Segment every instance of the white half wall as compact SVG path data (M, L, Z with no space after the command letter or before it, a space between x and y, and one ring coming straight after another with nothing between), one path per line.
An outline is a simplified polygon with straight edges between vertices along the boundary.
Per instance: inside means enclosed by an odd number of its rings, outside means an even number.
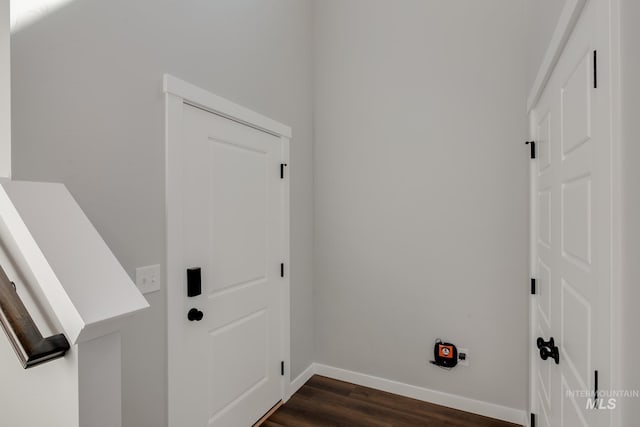
M4 402L0 419L3 426L22 427L47 426L82 427L118 427L122 425L121 368L120 334L115 333L71 346L65 357L48 362L26 370L21 365L4 332L0 332L0 374L4 385L0 389L0 398ZM31 313L37 312L33 306L28 308Z
M165 246L164 155L164 97L161 76L166 72L292 127L291 156L291 272L292 376L300 374L313 360L312 248L313 234L311 0L181 0L75 0L28 24L24 24L12 34L14 173L15 179L60 182L65 184L132 278L136 267L164 263ZM123 372L123 426L128 427L161 427L166 425L166 282L160 292L145 295L152 307L131 321L122 332Z
M79 427L110 427L122 425L122 414L121 337L120 333L116 332L91 341L81 343L77 348L79 362L78 366L79 414Z
M528 365L528 160L526 106L525 2L521 0L449 1L322 0L315 3L315 226L315 288L317 362L406 384L518 410L526 409ZM470 366L447 371L429 364L435 338L445 339L470 350Z
M73 346L64 358L58 359L27 370L23 369L15 353L3 331L0 331L0 373L4 385L0 389L0 398L3 402L1 419L3 425L18 427L49 426L60 426L79 427L79 381L78 368L79 364L77 346Z

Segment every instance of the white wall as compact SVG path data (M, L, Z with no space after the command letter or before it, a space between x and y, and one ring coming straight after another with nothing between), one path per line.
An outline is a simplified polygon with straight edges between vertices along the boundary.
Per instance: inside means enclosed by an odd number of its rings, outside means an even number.
M10 56L9 9L9 0L0 0L0 178L5 177L10 177L11 173L11 132L10 125L11 121L10 106Z
M532 85L552 37L562 11L565 5L567 0L526 0L526 10L527 20L526 28L528 33L527 44L527 78L528 88Z
M565 0L398 0L322 0L314 3L316 16L312 23L311 0L218 0L214 2L151 0L78 0L13 34L15 178L60 181L67 185L132 276L136 266L164 262L163 123L162 73L169 72L294 127L292 171L292 333L294 377L313 360L520 409L526 408L527 272L527 176L525 99L562 10ZM152 309L135 320L123 337L124 425L140 427L165 425L165 294L150 294ZM471 367L444 372L427 364L435 337L447 338L471 350ZM312 58L312 25L315 29L316 56ZM313 118L315 122L315 162L312 157ZM628 182L632 182L633 169L626 168ZM637 321L628 306L627 319ZM313 256L314 223L317 237ZM316 76L312 101L312 73Z
M64 357L24 370L9 342L2 333L0 340L0 373L3 383L0 389L0 398L3 402L0 422L1 426L22 427L49 426L54 427L113 427L121 425L122 414L120 369L121 359L120 335L115 333L72 346ZM37 308L24 302L31 314L37 313ZM38 326L42 326L43 322L37 322Z
M14 165L14 179L57 181L65 183L127 271L133 276L135 267L164 262L165 246L164 215L164 101L162 91L162 73L170 73L293 127L291 172L292 176L292 375L298 375L313 359L312 250L313 233L311 72L311 4L309 0L220 0L204 2L195 0L76 0L12 34ZM165 292L147 295L152 308L134 319L122 334L124 427L158 427L166 424L166 339Z
M640 390L640 371L638 367L637 356L640 352L640 336L636 328L640 321L640 311L638 305L640 298L640 262L640 193L638 185L640 181L640 170L637 163L640 158L640 122L637 117L640 110L640 51L637 44L640 39L640 3L636 0L621 0L621 19L622 137L623 220L622 225L623 250L622 313L622 343L621 356L622 388L629 390ZM637 398L622 401L623 426L637 425L640 414L640 406Z
M77 347L73 346L65 358L55 360L27 370L23 369L13 349L2 331L0 333L0 373L4 385L0 388L0 398L3 402L0 417L0 424L15 427L26 427L55 425L60 426L79 427L79 400L78 369L79 365Z
M526 409L528 320L528 151L524 144L526 134L525 1L505 0L427 0L326 0L315 2L315 132L314 149L316 209L315 288L317 360L326 364L519 409ZM440 337L470 349L470 366L448 372L427 363L432 357L434 340Z

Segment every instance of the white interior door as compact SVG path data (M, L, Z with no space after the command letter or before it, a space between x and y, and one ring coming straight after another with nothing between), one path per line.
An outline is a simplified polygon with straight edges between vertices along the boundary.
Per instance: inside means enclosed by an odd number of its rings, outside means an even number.
M280 173L282 139L270 134L185 104L182 113L182 136L178 152L174 151L172 161L177 162L176 191L181 208L179 247L176 251L181 257L182 280L177 285L181 291L178 304L169 304L170 316L180 316L170 330L170 424L177 427L249 427L283 398L281 363L283 359L283 280L281 266L284 261L284 185ZM187 268L201 268L202 295L187 297Z
M588 408L588 393L603 389L611 375L609 344L611 269L611 145L607 54L607 46L600 44L597 34L605 29L598 28L598 6L606 2L588 1L574 30L532 115L533 136L536 143L537 158L534 163L533 210L535 237L533 242L534 266L537 289L533 306L533 341L540 337L547 343L552 337L558 349L559 364L550 357L544 361L536 344L532 345L532 412L537 415L537 425L545 427L576 427L581 426L604 427L609 425L607 410ZM597 61L595 51L603 60ZM596 370L600 383L596 385Z

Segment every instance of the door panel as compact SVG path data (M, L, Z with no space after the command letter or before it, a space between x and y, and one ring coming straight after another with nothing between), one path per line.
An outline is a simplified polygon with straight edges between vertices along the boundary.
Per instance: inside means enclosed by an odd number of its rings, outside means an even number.
M268 199L268 171L274 172L274 159L270 159L267 152L257 147L211 139L211 165L212 171L210 204L211 226L210 236L211 242L222 241L226 244L211 244L211 267L216 276L210 283L210 295L215 292L253 282L265 282L267 278Z
M550 113L548 112L541 117L543 117L539 123L536 130L537 135L536 144L538 173L544 172L547 168L551 166L551 142L550 138L551 132L551 120Z
M549 189L541 189L538 194L538 205L539 209L538 216L538 240L540 244L544 245L549 249L551 245L551 193Z
M578 65L561 90L562 107L561 118L563 125L563 133L562 137L563 147L563 154L566 155L576 148L590 139L591 133L591 96L593 71L591 57L592 50L588 49L583 54Z
M588 427L589 425L585 418L584 411L584 406L580 404L580 399L563 399L560 401L561 409L560 407L561 416L560 421L562 426L581 427ZM562 395L565 396L572 390L563 377L562 380Z
M591 305L589 301L576 292L570 284L563 279L561 282L561 305L562 309L561 326L561 340L562 344L561 355L568 366L576 376L579 384L578 390L588 390L589 378L589 373L591 370L591 336L592 332L591 323Z
M536 347L532 359L534 393L531 410L539 415L540 425L550 425L555 427L606 426L598 410L587 409L587 394L594 390L594 369L606 369L608 359L608 338L594 326L599 322L610 322L607 298L610 282L599 273L610 269L610 244L605 230L610 230L610 171L607 156L595 155L610 152L611 142L606 130L610 125L606 107L607 87L594 88L594 53L596 42L597 6L603 2L591 0L586 5L539 101L532 113L532 128L538 149L534 177L535 241L533 245L538 293L534 296L533 331L545 340L553 337L559 349L559 365L551 359L542 360ZM607 67L603 62L598 67Z
M573 262L582 267L588 269L591 262L591 176L587 175L571 181L563 183L561 187L562 213L562 239L563 255L569 262Z
M282 398L282 378L279 370L282 358L282 314L280 264L283 259L283 185L279 173L281 143L280 138L185 104L183 115L181 197L182 201L183 269L201 267L202 295L189 299L184 291L181 336L183 341L178 356L182 372L178 381L183 385L185 406L179 422L185 426L241 427L250 426ZM201 321L189 321L186 317L193 307L204 313Z
M268 380L268 348L267 311L263 309L254 314L236 321L224 327L213 330L209 334L209 390L211 397L209 404L210 417L213 417L229 405ZM228 369L237 364L243 365L243 370Z
M540 412L538 420L539 420L539 425L542 427L551 427L551 425L549 421L549 418L547 414L544 406L540 406Z
M552 319L551 314L552 296L550 287L551 279L551 272L549 267L540 259L538 261L538 272L537 287L538 305L539 313L547 328L550 328Z

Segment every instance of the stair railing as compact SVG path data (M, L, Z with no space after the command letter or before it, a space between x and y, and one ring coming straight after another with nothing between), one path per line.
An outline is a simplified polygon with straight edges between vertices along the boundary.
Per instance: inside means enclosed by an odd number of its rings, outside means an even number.
M54 335L49 337L43 337L19 296L14 283L9 279L1 265L0 267L0 323L23 367L27 369L58 358L64 357L70 346L66 338L63 334Z

